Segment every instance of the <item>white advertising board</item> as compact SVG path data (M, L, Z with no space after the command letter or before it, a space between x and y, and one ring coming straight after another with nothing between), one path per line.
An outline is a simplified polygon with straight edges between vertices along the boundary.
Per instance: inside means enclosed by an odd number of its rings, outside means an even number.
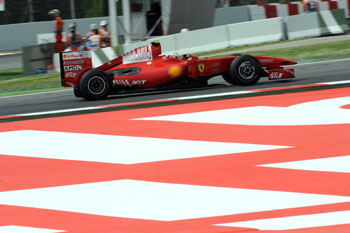
M0 0L0 11L4 11L5 9L5 0Z
M44 33L40 34L37 34L37 44L56 43L55 42L55 34L53 33ZM66 34L64 31L62 34L63 40L61 41L66 41Z

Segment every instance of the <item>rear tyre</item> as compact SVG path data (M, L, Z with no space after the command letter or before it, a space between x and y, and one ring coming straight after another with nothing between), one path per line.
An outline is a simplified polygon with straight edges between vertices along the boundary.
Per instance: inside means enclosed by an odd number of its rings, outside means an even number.
M108 77L107 74L100 70L94 69L85 73L81 79L79 89L82 96L84 98L88 100L96 100L105 99L108 95L111 88L111 82Z
M233 82L231 77L230 76L229 72L225 72L227 73L222 73L221 75L225 81L233 85L235 85L235 83Z
M242 85L243 86L252 85L258 82L260 78L261 72L262 71L261 66L259 62L255 57L248 55L242 55L233 60L230 66L230 68L228 74L230 75L223 75L224 79L228 82L232 84Z

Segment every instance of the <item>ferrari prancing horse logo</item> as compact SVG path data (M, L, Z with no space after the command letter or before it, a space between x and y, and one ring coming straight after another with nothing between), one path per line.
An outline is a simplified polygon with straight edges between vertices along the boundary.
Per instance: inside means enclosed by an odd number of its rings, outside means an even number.
M203 63L199 63L201 64L198 64L198 69L202 74L205 68L205 67Z

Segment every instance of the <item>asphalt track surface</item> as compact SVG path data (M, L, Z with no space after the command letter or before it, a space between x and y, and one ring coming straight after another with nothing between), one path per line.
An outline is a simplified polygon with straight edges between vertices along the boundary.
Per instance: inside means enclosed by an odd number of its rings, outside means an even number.
M228 85L219 75L210 80L209 84L214 84L213 87L202 89L194 89L174 91L164 92L152 92L133 94L110 96L108 99L99 101L87 101L81 98L74 97L71 89L61 91L4 97L0 97L0 116L11 116L15 115L33 113L71 109L82 108L129 103L158 100L181 97L240 91L275 88L322 83L349 80L350 76L350 59L320 62L305 64L299 64L295 66L296 79L270 81L263 77L256 85L245 87Z

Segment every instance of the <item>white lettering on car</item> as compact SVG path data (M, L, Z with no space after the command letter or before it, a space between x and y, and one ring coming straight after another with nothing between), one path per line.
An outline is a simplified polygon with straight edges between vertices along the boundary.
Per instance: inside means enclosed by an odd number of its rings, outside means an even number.
M78 59L91 58L91 55L89 51L79 51L81 52L76 52L64 53L63 56L63 60L71 60Z
M277 72L272 72L270 75L270 79L281 79L283 75L284 74Z
M83 70L83 69L82 65L74 65L70 66L64 66L64 71L70 71L79 70Z
M258 62L263 63L270 63L274 62L274 59L263 58L258 60L260 61Z
M82 64L85 62L80 60L78 61L66 61L62 64L67 65Z
M78 73L72 72L67 72L65 75L66 78L76 78L77 74Z
M143 85L148 81L146 80L134 80L129 82L129 80L115 80L113 81L114 85L123 86L130 87L134 86Z
M146 80L134 80L133 82L132 80L132 85L144 85L146 82Z

